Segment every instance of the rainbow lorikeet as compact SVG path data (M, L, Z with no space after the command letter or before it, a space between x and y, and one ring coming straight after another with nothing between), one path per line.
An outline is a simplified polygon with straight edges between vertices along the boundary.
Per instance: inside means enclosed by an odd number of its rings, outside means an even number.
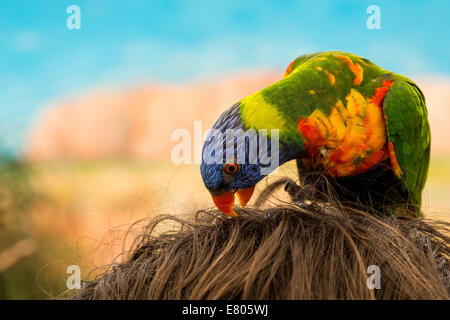
M266 129L269 138L273 129L278 129L279 143L279 165L296 158L300 174L318 172L331 178L338 187L338 193L342 198L369 205L386 213L395 213L399 207L406 208L405 212L420 215L421 193L427 177L430 148L430 133L424 96L416 84L405 77L383 69L366 59L349 53L335 51L300 56L290 63L281 80L241 100L224 112L212 128L224 134L228 130ZM226 214L234 215L234 196L236 192L242 206L251 198L255 185L268 174L261 171L261 162L251 163L247 159L241 163L224 156L229 153L236 155L236 147L216 140L207 138L203 147L201 174L205 185L210 192L217 207ZM223 147L223 161L209 162L217 150L217 146ZM248 139L245 144L237 146L247 154L250 149Z

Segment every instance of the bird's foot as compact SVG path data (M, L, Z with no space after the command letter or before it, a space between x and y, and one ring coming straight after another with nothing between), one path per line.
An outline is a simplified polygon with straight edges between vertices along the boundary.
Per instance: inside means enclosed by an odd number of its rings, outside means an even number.
M288 180L285 184L284 189L289 195L294 203L300 207L305 208L310 208L312 207L317 208L321 208L317 203L323 202L327 202L321 197L321 193L316 190L313 186L308 184L303 186L299 185L292 180Z

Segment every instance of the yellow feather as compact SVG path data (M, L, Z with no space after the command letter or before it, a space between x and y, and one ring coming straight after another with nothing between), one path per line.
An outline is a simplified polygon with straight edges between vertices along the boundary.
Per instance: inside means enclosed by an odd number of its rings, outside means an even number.
M266 102L264 98L260 92L257 92L241 100L242 107L241 110L241 115L249 127L257 129L268 129L268 133L270 136L270 129L280 129L285 127L286 123L284 119L280 113L275 107L270 104Z

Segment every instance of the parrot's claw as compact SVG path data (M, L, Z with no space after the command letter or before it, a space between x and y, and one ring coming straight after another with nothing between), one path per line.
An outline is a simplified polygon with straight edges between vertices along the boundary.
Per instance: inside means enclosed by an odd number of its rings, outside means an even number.
M287 180L284 186L284 190L293 198L295 198L296 194L300 191L301 187L294 182L295 181L288 179L290 180Z
M285 184L284 189L289 195L295 204L302 208L312 208L316 210L321 210L320 206L315 202L320 199L317 199L317 195L313 187L310 185L301 186L297 184L292 180L288 180Z
M297 184L292 180L287 180L284 189L289 195L292 199L294 201L304 202L308 200L312 200L314 196L313 188L309 185L301 186Z

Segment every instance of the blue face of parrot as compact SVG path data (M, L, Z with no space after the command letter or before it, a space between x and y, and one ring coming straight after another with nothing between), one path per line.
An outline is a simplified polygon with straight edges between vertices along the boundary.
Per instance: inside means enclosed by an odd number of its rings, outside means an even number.
M236 139L230 146L225 142L226 130L244 130L241 121L238 109L238 103L225 112L217 121L213 127L203 147L202 156L202 162L200 168L204 184L211 194L214 202L218 209L228 215L236 215L233 210L235 192L238 196L241 206L245 206L252 196L256 182L257 183L266 176L261 174L261 164L248 161L249 141L244 139L240 144L235 145ZM245 160L238 161L237 154L238 150L245 150ZM233 160L226 161L227 155Z
M245 206L250 199L253 193L255 184L261 180L264 176L261 175L259 165L253 164L239 164L235 163L215 164L206 164L204 161L201 165L201 174L205 185L211 194L214 202L219 210L228 215L236 215L233 210L234 204L234 195L237 193L241 206Z
M214 125L205 142L202 153L202 162L200 168L204 184L211 194L214 202L218 209L228 215L236 215L233 210L234 204L234 194L238 196L241 206L245 206L251 198L256 184L277 167L290 160L301 157L301 153L287 145L279 143L278 134L271 133L270 140L267 131L259 132L251 129L247 131L243 126L239 110L239 102L223 113Z

